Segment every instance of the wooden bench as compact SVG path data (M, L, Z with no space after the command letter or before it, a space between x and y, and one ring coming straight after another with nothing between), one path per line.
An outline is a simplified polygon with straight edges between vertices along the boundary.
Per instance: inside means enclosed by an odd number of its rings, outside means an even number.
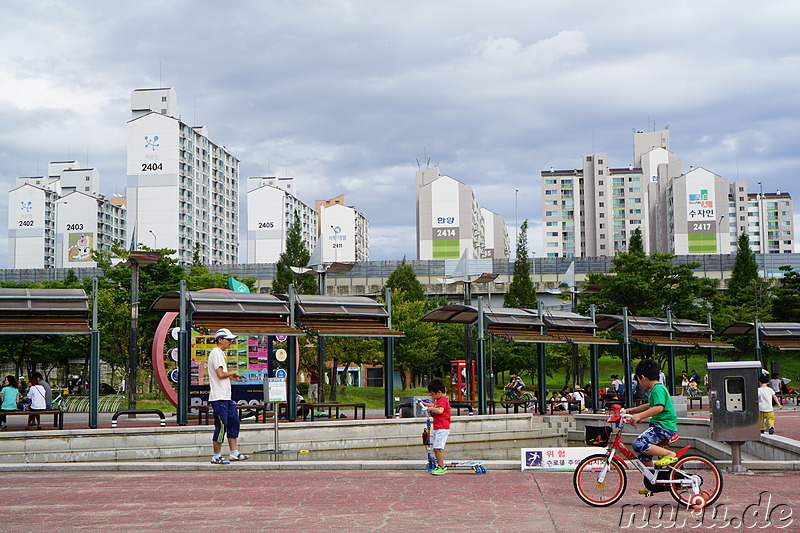
M310 408L304 413L303 420L307 420L309 416L312 422L315 418L315 411L318 409L322 410L327 409L328 418L332 418L333 412L335 410L337 420L340 416L340 408L354 408L354 419L358 420L358 410L361 409L361 417L363 421L365 418L365 403L341 403L331 402L317 403L305 402L307 403L299 404Z
M788 400L790 403L793 399L795 405L800 405L800 394L786 394L778 393L780 394L776 394L776 396L782 404L784 399Z
M15 416L46 415L54 415L53 426L60 430L63 430L63 416L64 412L60 409L47 409L43 410L26 410L6 411L2 412L3 416Z
M498 405L506 410L506 414L509 414L509 410L513 407L515 414L519 413L520 406L524 412L528 404L536 405L536 401L522 400L491 400L487 402L491 414L496 414L496 409Z
M272 411L267 411L265 404L249 405L236 405L241 420L243 412L251 410L255 412L257 423L259 412L263 415L260 423L266 423L267 415L275 413ZM212 423L213 411L210 405L194 405L189 407L189 410L198 410L198 426L204 423L207 425Z
M477 401L468 401L464 400L458 401L459 400L450 401L451 410L454 409L457 411L457 416L460 416L461 409L467 409L470 415L472 415L477 405Z
M690 409L694 409L694 404L695 402L699 402L699 409L702 410L703 408L703 397L701 396L697 396L691 397L691 396L687 398L687 401Z

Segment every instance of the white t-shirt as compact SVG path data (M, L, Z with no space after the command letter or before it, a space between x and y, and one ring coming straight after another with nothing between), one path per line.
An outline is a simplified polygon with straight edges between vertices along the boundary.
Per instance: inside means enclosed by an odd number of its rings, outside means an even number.
M782 379L771 379L769 383L769 384L771 388L776 394L781 392L780 391L780 387L782 383Z
M765 387L758 387L758 403L760 412L770 412L774 411L772 399L774 392L769 386Z
M35 410L42 410L46 409L46 393L44 387L40 385L32 385L28 392L27 397L31 399L30 409Z
M210 351L207 365L209 377L210 388L209 401L224 400L231 400L231 382L230 378L220 379L217 375L216 369L221 367L224 372L228 372L225 352L218 347L216 347Z

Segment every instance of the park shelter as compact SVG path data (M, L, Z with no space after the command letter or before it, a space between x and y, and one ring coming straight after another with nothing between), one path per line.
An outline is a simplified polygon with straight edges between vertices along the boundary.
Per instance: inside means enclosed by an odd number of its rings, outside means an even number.
M404 336L403 332L391 329L391 293L387 290L385 306L368 297L336 297L324 295L280 295L281 299L295 309L294 318L297 324L309 335L317 336L322 343L326 337L354 336L359 337L378 337L384 339L384 381L385 417L393 418L394 392L394 338Z
M599 338L594 335L597 326L592 319L574 313L558 311L544 313L540 310L509 308L487 308L462 305L448 305L433 310L420 319L421 321L445 323L479 324L477 369L478 375L478 409L481 414L486 413L486 398L479 393L485 389L486 367L482 343L484 336L484 322L486 332L493 337L514 342L536 343L537 347L538 407L541 414L546 413L545 353L546 345L555 343L588 344L593 347L592 386L595 391L597 386L597 346L604 344L617 344L612 340Z
M623 334L623 360L625 364L626 383L632 374L629 341L652 348L653 352L660 346L668 349L667 387L672 395L676 394L674 354L674 348L707 348L709 362L714 360L714 348L733 348L729 344L713 341L714 330L709 325L690 320L673 318L668 311L667 318L630 316L625 311L623 315L597 315L597 326L603 330L613 330ZM632 405L632 387L626 387L626 403Z
M33 289L1 288L0 293L0 335L90 334L89 417L89 428L98 428L99 396L99 332L97 328L96 300L94 306L91 328L89 324L89 312L88 299L83 289ZM96 279L94 285L94 294L96 294Z
M754 322L739 322L729 326L720 334L726 336L755 336L755 359L761 360L761 347L784 351L800 350L800 323L780 322L761 322L756 318Z
M292 324L290 307L274 295L232 292L225 289L209 289L201 291L172 291L162 294L151 304L149 311L165 313L154 337L152 354L156 369L156 380L168 396L172 390L163 367L164 341L173 321L183 313L179 334L178 361L179 366L177 399L178 423L185 426L188 421L189 386L190 373L184 370L190 368L191 354L190 333L192 329L209 335L221 328L227 328L238 333L281 335L293 337L306 335L303 331ZM296 342L288 342L288 361L296 361ZM296 381L296 364L289 364L287 374L288 383ZM290 393L287 397L289 405L289 413L295 413L295 396Z

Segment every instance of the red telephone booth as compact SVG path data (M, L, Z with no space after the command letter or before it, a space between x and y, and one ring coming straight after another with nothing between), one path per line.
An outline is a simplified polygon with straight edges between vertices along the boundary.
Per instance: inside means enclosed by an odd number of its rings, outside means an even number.
M470 381L467 376L467 365L465 360L455 360L451 362L451 369L450 373L451 377L450 390L450 400L461 401L467 400L467 385ZM471 367L471 381L469 400L475 400L476 388L476 369L475 362L473 359Z

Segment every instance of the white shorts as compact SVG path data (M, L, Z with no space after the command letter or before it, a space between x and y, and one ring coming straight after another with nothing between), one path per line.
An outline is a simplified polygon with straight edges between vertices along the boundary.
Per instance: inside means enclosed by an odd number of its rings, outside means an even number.
M449 435L450 429L434 429L433 432L433 449L443 450L446 444L447 439Z

